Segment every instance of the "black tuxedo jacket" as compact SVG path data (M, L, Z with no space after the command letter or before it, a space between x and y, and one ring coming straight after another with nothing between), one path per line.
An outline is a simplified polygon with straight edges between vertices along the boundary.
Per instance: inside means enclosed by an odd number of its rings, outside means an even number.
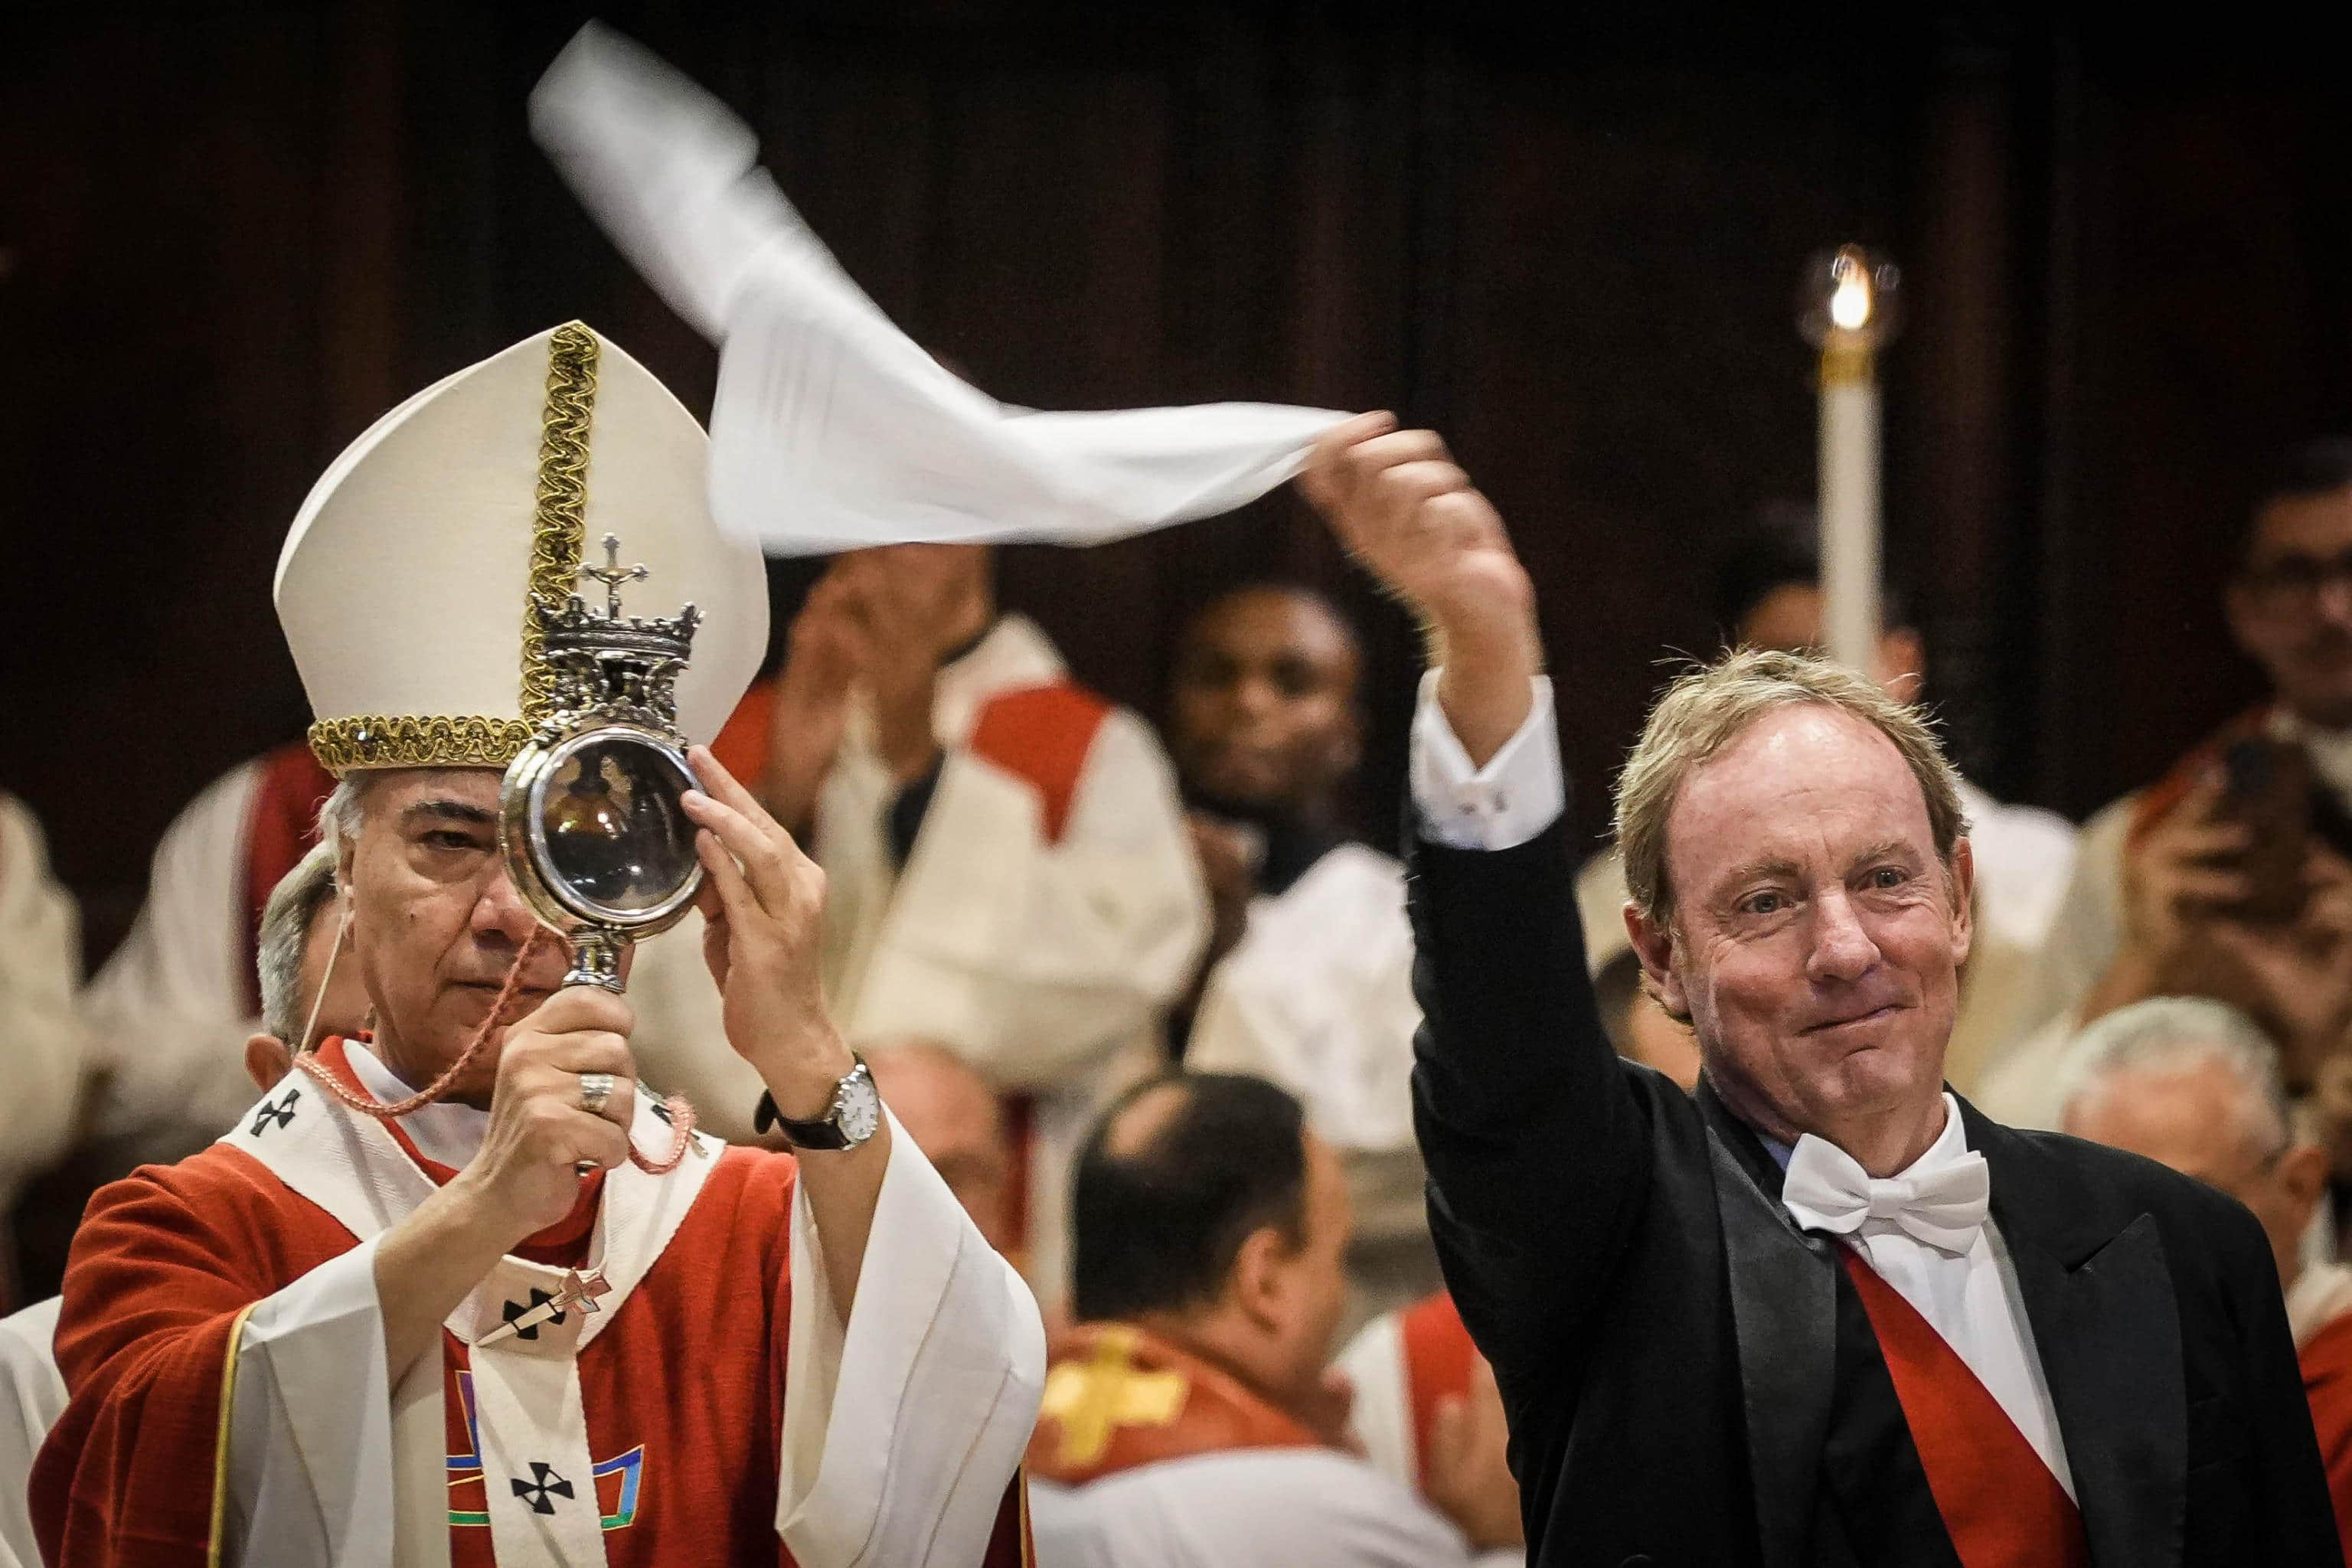
M1414 1078L1418 1134L1430 1173L1430 1215L1445 1275L1475 1342L1495 1366L1510 1421L1512 1457L1537 1568L1804 1568L1958 1563L1931 1512L1932 1538L1891 1542L1840 1507L1822 1482L1837 1354L1834 1243L1800 1232L1769 1190L1775 1171L1754 1139L1704 1088L1697 1098L1612 1052L1593 1006L1562 826L1497 853L1412 845L1410 904L1418 942L1416 986L1425 1016ZM2004 1129L1963 1106L1969 1144L1989 1162L1992 1217L2012 1259L2095 1562L2102 1568L2340 1564L2343 1560L2269 1246L2252 1215L2229 1197L2142 1159L2067 1138Z

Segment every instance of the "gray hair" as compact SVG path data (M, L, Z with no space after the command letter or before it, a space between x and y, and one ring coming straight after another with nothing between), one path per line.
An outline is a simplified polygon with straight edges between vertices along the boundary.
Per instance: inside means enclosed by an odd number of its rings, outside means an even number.
M257 947L263 1029L296 1049L300 1049L309 1010L315 999L303 995L302 961L314 921L337 894L337 853L331 841L315 847L275 886L265 906Z
M2144 1000L2105 1016L2080 1032L2068 1048L2062 1103L2069 1118L2082 1101L2105 1090L2110 1079L2125 1072L2177 1072L2209 1064L2220 1066L2246 1091L2260 1118L2254 1131L2268 1149L2278 1149L2294 1142L2300 1129L2285 1086L2277 1049L2268 1035L2245 1013L2220 1001L2201 997L2163 996Z
M362 826L364 774L353 772L340 778L320 807L319 820L322 848L326 851L331 863L339 865L345 852L354 845Z

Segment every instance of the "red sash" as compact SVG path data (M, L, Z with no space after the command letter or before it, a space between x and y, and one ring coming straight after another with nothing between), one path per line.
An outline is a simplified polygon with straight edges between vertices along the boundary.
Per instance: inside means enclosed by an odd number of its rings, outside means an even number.
M1040 1418L1028 1452L1027 1474L1072 1487L1160 1461L1246 1448L1326 1447L1300 1421L1225 1371L1129 1323L1103 1322L1082 1325L1053 1342Z
M2079 1510L2051 1469L1975 1374L1917 1310L1847 1247L1838 1250L1868 1314L1938 1510L1964 1568L2089 1568L2089 1549Z

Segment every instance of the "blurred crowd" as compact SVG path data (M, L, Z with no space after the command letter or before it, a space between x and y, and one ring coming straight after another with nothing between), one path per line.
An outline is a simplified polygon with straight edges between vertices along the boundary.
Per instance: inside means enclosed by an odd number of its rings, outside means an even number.
M908 544L837 558L792 622L779 673L752 690L713 747L825 868L827 993L888 1104L986 1236L1030 1280L1054 1329L1044 1416L1029 1453L1039 1532L1070 1561L1113 1561L1120 1531L1248 1484L1291 1489L1299 1528L1328 1542L1362 1537L1365 1563L1511 1560L1521 1529L1495 1387L1439 1285L1412 1125L1413 956L1398 859L1347 835L1342 805L1363 751L1362 647L1346 616L1312 587L1261 581L1217 595L1185 625L1157 724L1095 695L1032 621L1000 610L984 547ZM2083 826L1969 791L1977 930L1947 1068L1952 1087L2001 1122L2062 1131L2148 1155L2241 1198L2271 1237L2342 1522L2352 1522L2352 1271L2338 1261L2352 1180L2352 440L2311 442L2251 486L2239 566L2221 592L2233 637L2268 677L2270 697ZM71 1152L103 1176L189 1154L226 1131L319 1039L368 1030L366 993L342 950L341 893L316 818L332 782L297 738L226 773L185 806L155 851L146 903L123 945L85 981L72 900L49 873L37 823L0 794L0 1038L12 1076L0 1205ZM693 919L640 948L630 985L640 1071L727 1140L757 1142L758 1079L724 1042ZM1759 509L1717 566L1713 607L1724 646L1811 649L1823 639L1813 519L1784 503ZM1649 994L1626 934L1624 873L1604 849L1579 879L1591 974L1618 1050L1691 1088L1699 1068L1691 1033ZM1890 582L1874 679L1902 700L1935 695L1918 598ZM36 1439L52 1389L45 1309L18 1296L0 1354ZM1217 1477L1174 1462L1269 1448L1288 1464ZM1558 672L1564 723L1576 723L1573 669Z

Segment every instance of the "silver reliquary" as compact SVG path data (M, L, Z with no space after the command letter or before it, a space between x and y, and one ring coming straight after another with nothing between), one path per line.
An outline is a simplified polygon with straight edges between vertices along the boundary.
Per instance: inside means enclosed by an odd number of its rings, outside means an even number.
M700 785L687 764L684 739L676 729L675 681L687 665L700 614L689 604L673 620L622 617L620 585L649 576L646 567L619 567L617 538L604 537L604 566L581 566L580 576L604 584L606 603L599 616L575 593L560 610L539 602L531 606L554 685L554 710L509 765L501 787L499 841L509 877L541 920L570 939L574 959L563 984L592 984L620 992L620 954L635 940L667 929L682 918L702 883L694 826L683 812L681 794Z

